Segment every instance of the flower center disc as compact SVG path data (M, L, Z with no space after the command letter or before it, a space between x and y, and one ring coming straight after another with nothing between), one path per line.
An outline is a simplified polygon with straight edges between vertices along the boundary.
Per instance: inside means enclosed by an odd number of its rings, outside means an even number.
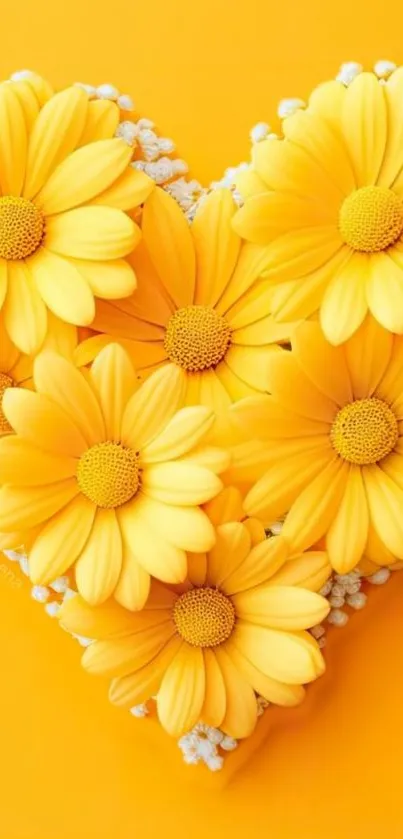
M111 509L122 505L130 500L136 493L140 484L139 471L139 455L134 451L116 442L103 442L93 446L82 455L79 461L77 471L77 479L82 493L99 507Z
M215 588L194 588L180 596L176 602L173 616L176 627L181 637L192 646L203 647L214 647L222 643L231 635L235 622L235 611L231 600Z
M373 397L355 401L344 406L337 414L331 429L331 442L337 453L346 461L359 465L366 465L376 463L390 453L396 444L398 437L398 426L396 417L387 404L378 398Z
M7 260L21 260L33 254L41 243L44 233L44 218L41 211L31 202L21 197L5 196L0 198L0 257Z
M403 230L403 201L390 189L377 186L367 186L359 189L350 194L344 201L340 210L339 223L340 231L345 243L355 250L370 253L382 251L394 243L400 236Z
M226 320L211 307L194 305L182 308L176 311L169 321L167 326L164 344L169 360L191 373L216 367L226 354L231 342L231 329Z
M13 430L3 412L2 407L2 403L4 394L6 389L14 386L14 382L12 378L8 375L4 373L0 372L0 435L12 432Z

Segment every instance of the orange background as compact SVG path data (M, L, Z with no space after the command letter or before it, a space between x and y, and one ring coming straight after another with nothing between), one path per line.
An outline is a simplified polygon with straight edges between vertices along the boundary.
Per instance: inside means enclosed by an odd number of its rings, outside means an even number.
M254 834L281 839L399 839L403 834L401 754L403 750L402 608L403 574L396 574L387 586L371 590L370 606L355 615L346 628L332 633L327 656L329 665L326 676L310 689L305 705L292 711L270 710L247 745L228 757L224 772L211 776L206 769L185 767L175 743L160 732L154 720L138 721L108 705L105 684L80 671L80 648L29 599L29 585L5 577L0 558L0 659L2 667L0 697L0 839L151 839L241 837ZM276 102L286 96L306 96L314 85L335 75L341 61L358 60L370 67L379 57L402 61L403 12L399 3L375 6L367 0L339 0L332 6L322 0L216 0L157 2L70 0L67 4L45 0L19 0L2 12L1 77L26 66L47 75L56 86L79 80L97 84L109 81L134 97L138 111L155 120L164 133L176 140L181 155L192 165L192 174L205 183L248 156L248 131L259 119L275 123Z

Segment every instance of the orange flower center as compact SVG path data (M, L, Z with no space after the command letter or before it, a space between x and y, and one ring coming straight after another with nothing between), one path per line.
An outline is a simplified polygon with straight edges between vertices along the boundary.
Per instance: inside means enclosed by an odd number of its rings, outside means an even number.
M168 322L165 337L164 344L169 360L186 370L190 372L197 372L216 367L224 357L231 343L231 329L227 321L212 308L208 306L193 305L177 310Z
M192 589L181 595L175 603L173 616L176 627L180 636L190 645L200 647L214 647L220 645L231 635L235 622L235 610L231 600L215 588L204 587Z
M367 186L358 189L349 195L344 201L340 210L339 227L344 242L356 251L372 253L384 250L397 241L403 230L403 200L391 190L387 188L376 186Z
M14 380L7 374L0 372L0 435L6 434L12 432L12 428L4 414L2 407L2 403L4 394L6 389L15 385Z
M119 443L109 441L94 445L85 452L79 459L77 470L77 479L82 493L99 507L111 509L118 507L129 501L136 493L140 485L139 466L139 455L133 450L125 447Z
M21 260L33 254L39 246L43 238L45 225L43 214L32 202L21 197L5 196L0 198L0 257L7 260Z
M385 402L375 397L358 400L344 406L337 414L333 423L330 436L333 447L340 456L348 462L360 465L376 464L393 450L399 435L396 416Z

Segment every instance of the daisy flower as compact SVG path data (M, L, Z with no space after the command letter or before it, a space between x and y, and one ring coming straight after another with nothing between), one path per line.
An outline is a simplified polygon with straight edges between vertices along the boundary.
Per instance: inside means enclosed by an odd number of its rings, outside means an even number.
M286 564L283 571L285 547L274 538L252 547L248 530L242 523L232 522L218 527L216 545L207 555L189 556L188 580L176 590L153 581L149 598L142 613L127 612L112 600L93 610L79 595L66 602L61 611L61 623L67 630L94 639L83 655L83 666L91 672L111 677L110 700L118 705L132 707L156 695L159 720L170 735L178 737L190 730L200 720L236 738L251 735L257 720L257 705L255 692L276 704L288 706L299 704L304 695L303 684L315 680L324 670L324 662L316 641L306 630L324 619L330 609L327 600L303 585L306 575L297 561Z
M297 327L292 339L292 352L283 351L272 358L270 370L270 396L245 399L233 406L232 412L248 436L256 439L252 470L263 461L261 476L247 494L244 504L246 512L268 522L287 514L281 534L295 550L304 550L326 535L326 546L332 566L338 573L346 573L356 566L363 556L383 562L389 557L403 559L403 440L403 338L387 332L369 317L351 339L342 347L333 347L326 340L317 322L307 322Z
M116 105L91 102L82 88L75 86L53 95L42 105L27 82L11 83L0 85L0 305L3 309L6 330L20 351L30 354L38 351L46 335L49 310L65 321L78 325L90 325L95 313L94 297L109 298L128 296L135 287L135 275L125 258L141 238L139 228L124 211L135 207L145 199L153 187L151 180L130 166L132 150L122 139L112 137L120 114Z
M15 387L7 390L3 399L3 411L15 433L0 439L0 532L25 531L42 526L29 553L30 573L33 583L46 585L74 565L77 590L92 604L100 603L113 594L127 608L141 608L147 598L151 575L176 584L185 578L187 569L186 551L209 550L215 542L214 527L200 507L223 488L217 474L228 467L229 455L220 449L202 446L215 418L211 410L199 405L178 410L183 397L178 371L173 365L158 371L141 386L128 356L119 345L109 345L95 360L90 371L79 372L72 362L51 351L42 352L34 361L35 392Z
M131 258L138 281L138 288L131 298L117 302L99 301L93 328L105 334L91 339L78 350L77 362L85 364L99 347L112 340L119 340L131 354L140 374L146 376L153 370L169 363L176 365L185 388L186 404L202 404L212 407L218 417L215 432L225 437L228 425L227 410L233 400L267 390L266 370L268 358L277 348L270 345L288 338L289 326L275 324L270 314L271 285L266 282L255 283L260 273L260 249L253 246L241 247L241 241L230 225L236 209L230 190L216 190L204 201L190 226L174 199L157 187L145 204L142 220L143 243Z
M403 334L403 146L401 138L401 116L403 92L403 68L399 68L382 85L373 73L361 73L347 88L339 81L320 86L313 94L307 108L283 121L284 139L268 139L253 146L251 171L241 173L238 186L246 201L234 220L234 229L246 239L263 246L265 275L273 282L272 312L278 321L302 319L319 310L321 325L329 341L338 344L348 339L362 323L368 311L388 330Z

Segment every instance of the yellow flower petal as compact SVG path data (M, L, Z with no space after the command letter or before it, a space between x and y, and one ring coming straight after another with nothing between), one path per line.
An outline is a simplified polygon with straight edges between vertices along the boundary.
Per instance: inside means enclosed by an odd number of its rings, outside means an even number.
M206 199L196 213L191 229L196 255L196 288L194 302L199 305L209 305L214 307L226 288L229 282L237 261L241 244L240 239L233 229L231 222L236 210L236 205L230 190L219 189L212 192Z
M356 187L356 181L349 157L340 135L340 131L334 131L323 116L310 107L305 110L299 110L283 122L284 133L288 140L303 148L322 169L331 182L334 188L340 192L341 196L349 195Z
M22 486L39 486L75 476L77 462L75 458L59 456L41 451L17 435L9 435L0 439L0 483Z
M122 441L136 450L141 449L153 440L166 426L183 403L186 379L181 370L172 364L164 367L152 374L141 386L128 402L122 419Z
M258 670L276 680L288 684L299 684L313 681L323 672L324 664L320 668L318 658L312 653L308 639L312 638L305 632L285 632L253 625L239 620L231 639L233 644Z
M296 586L313 591L319 591L330 576L332 568L329 562L328 554L324 551L315 551L311 550L292 557L286 562L282 566L274 575L271 580L272 585L289 586Z
M92 639L103 640L108 638L119 637L125 634L132 634L135 629L133 622L133 615L112 599L94 609L78 595L64 601L61 608L60 617L61 624L66 630Z
M351 465L347 481L345 491L339 508L326 537L326 546L331 564L338 574L346 574L352 570L361 559L367 542L369 521L368 505L362 475L361 469Z
M249 289L252 293L256 283L267 264L267 253L268 249L248 242L244 242L240 250L237 262L230 280L224 292L215 307L219 314L225 315L233 326L233 317L230 313L233 306L237 312L239 307L242 311L249 298Z
M269 367L272 354L278 352L278 346L240 346L232 345L228 350L225 357L226 363L232 372L250 387L261 392L267 392L269 388L270 376Z
M119 526L114 510L97 509L93 526L86 543L79 555L75 567L75 577L78 590L82 597L92 605L96 606L106 601L113 592L120 575L122 560L122 543Z
M292 342L293 352L300 368L320 392L324 394L340 407L353 400L353 396L344 349L332 347L326 340L318 323L308 321L298 325L293 333Z
M219 727L225 715L226 709L226 692L224 679L214 649L205 648L203 652L205 672L205 692L204 701L200 716L201 720L207 725L214 727Z
M251 242L263 246L293 229L312 228L316 225L332 224L333 218L327 206L298 196L289 192L274 191L256 195L247 200L236 216L234 223L235 230Z
M143 464L156 463L179 457L187 453L197 445L207 434L214 422L214 415L211 409L202 406L184 407L176 413L156 438L142 449L141 459Z
M122 139L114 138L102 140L83 146L72 153L58 165L36 197L35 203L42 209L46 216L64 212L89 202L108 188L127 168L131 160L132 150Z
M221 384L227 393L231 401L237 401L244 398L254 396L256 392L255 388L251 387L237 375L232 370L224 360L215 369L215 374ZM230 423L231 417L229 413L226 420Z
M136 502L118 508L118 516L123 538L124 551L127 544L134 558L143 568L147 573L164 582L175 583L183 582L186 576L187 565L185 552L161 536L142 516L136 508Z
M140 231L136 224L124 213L120 210L109 207L92 205L76 208L47 219L45 242L46 248L60 255L79 259L102 260L110 260L119 258L127 255L134 249L140 238Z
M303 687L299 685L288 685L271 678L263 673L254 666L229 640L225 645L225 649L232 662L237 670L248 683L252 686L256 693L263 697L271 703L286 707L293 707L300 704L303 700L305 695L305 691Z
M82 374L75 366L60 355L47 349L36 357L34 365L34 381L38 392L47 397L59 406L62 410L78 428L89 446L95 445L105 439L105 425L99 404L93 391Z
M144 203L151 193L155 186L154 182L144 173L136 169L129 167L110 187L92 199L91 204L98 204L113 207L122 210L130 210Z
M52 349L74 362L74 351L77 343L78 337L77 331L74 325L66 323L48 310L48 327L46 337L41 349Z
M87 281L79 272L72 262L59 256L45 248L40 248L29 261L29 268L36 286L42 299L55 315L71 323L83 326L91 323L95 313L95 306L93 294Z
M6 297L8 284L8 276L7 261L3 259L0 259L0 311L2 307Z
M2 408L10 424L17 433L35 446L47 452L72 457L78 457L88 448L85 440L77 426L58 405L43 395L20 388L9 388L4 395Z
M313 270L308 270L308 274L300 277L296 280L291 279L293 273L293 269L300 265L299 259L297 255L295 266L291 263L285 269L286 276L284 281L279 285L275 287L271 304L271 311L276 320L287 322L298 319L303 319L309 317L319 309L327 286L339 269L341 269L350 257L351 251L348 246L342 245L321 264ZM282 272L282 263L278 263L278 271ZM270 278L275 279L273 271ZM287 254L284 253L284 259L287 260Z
M58 482L39 487L17 487L3 486L0 490L0 531L9 532L16 530L27 530L49 519L63 508L67 504L78 495L79 489L75 479L71 478Z
M347 88L344 100L342 119L344 135L348 147L357 181L357 187L365 186L376 183L384 155L387 135L387 120L386 105L382 87L373 73L360 73Z
M302 416L322 422L332 422L337 410L336 404L315 387L311 381L305 376L299 368L296 360L290 352L283 350L279 352L271 352L268 358L268 369L269 389L279 403L284 407Z
M359 565L360 571L364 563L371 563L376 564L376 568L368 570L368 574L372 573L381 565L391 565L395 562L395 558L392 553L388 550L370 521L368 532L368 538L366 548L365 546L364 558Z
M345 489L348 476L349 464L334 457L303 490L291 507L282 530L282 536L296 550L302 551L309 547L322 537L336 517Z
M204 467L188 462L170 461L149 466L142 472L142 489L145 494L158 501L168 504L191 506L202 504L214 497L222 488L222 483L216 475Z
M29 354L37 352L45 338L47 326L47 318L46 307L37 289L34 276L31 267L31 260L27 263L23 262L8 262L8 290L3 309L5 326L9 335L20 351Z
M253 689L236 668L226 650L224 645L215 648L215 654L225 683L226 701L226 712L220 727L224 732L235 738L241 738L249 736L254 729L257 721L257 710L256 697Z
M17 362L20 356L20 354L17 348L13 343L8 335L4 325L4 316L2 311L0 309L0 372L7 373L12 370L12 369Z
M364 483L368 501L369 511L373 526L381 540L390 552L399 559L403 559L403 521L401 513L403 500L403 490L377 465L363 467L363 473Z
M207 583L215 587L220 587L224 585L225 581L245 560L251 549L251 540L250 535L246 527L241 522L228 522L217 527L216 542L208 555L207 572Z
M248 198L260 193L266 192L267 188L265 183L256 173L250 164L247 169L242 169L237 173L235 181L236 186L243 198Z
M136 560L127 544L126 544L123 551L121 573L114 591L114 596L119 603L126 609L133 611L139 610L143 608L149 595L150 589L150 576Z
M401 182L401 171L403 167L403 117L400 105L403 95L403 69L400 67L391 75L383 89L386 102L387 118L387 135L386 146L380 172L377 181L377 185L389 188L393 186L399 188L399 176Z
M320 311L320 320L323 331L328 341L332 344L337 345L346 341L361 325L367 313L368 309L366 289L371 260L363 253L353 253L350 258L338 271L330 282L325 292Z
M157 536L181 549L196 552L201 552L211 549L215 542L215 531L207 515L200 509L196 508L163 504L144 495L138 503L138 508L142 518L149 528L156 532Z
M227 470L231 461L231 452L227 450L211 446L200 446L191 450L187 455L180 458L181 462L201 466L219 475Z
M325 119L333 129L340 132L340 122L346 91L346 87L343 83L333 80L321 84L313 91L309 99L309 110Z
M340 258L339 252L345 253L341 238L336 225L320 226L291 231L274 240L266 252L265 276L279 283L308 277L314 272L323 269L328 274L328 263L333 259ZM288 315L283 319L290 319L296 315ZM273 301L273 313L276 314ZM320 281L323 275L318 274Z
M7 86L11 87L12 91L17 97L21 106L24 116L27 133L31 131L40 109L38 99L34 92L33 88L26 79L17 81L8 82Z
M318 442L311 446L309 439L305 444L301 442L291 458L288 452L274 462L270 463L267 470L257 481L247 494L243 505L248 515L255 516L267 522L274 521L285 514L306 485L317 477L321 470L325 469L334 458L334 451L329 444Z
M30 578L34 584L46 585L61 575L72 566L84 547L90 535L96 511L95 505L80 494L53 517L45 526L35 541L29 555Z
M390 361L393 343L393 336L379 325L376 320L369 316L360 328L345 345L345 350L354 399L366 398L372 395L384 375Z
M272 314L267 316L240 329L234 330L232 334L232 343L237 345L246 346L265 346L276 343L288 343L298 322L279 323L274 318Z
M300 630L307 629L321 622L328 615L330 608L328 601L317 593L300 588L272 584L270 585L262 585L252 590L233 595L232 599L238 618L253 624L284 630Z
M403 258L399 265L393 257L393 250L390 256L388 252L382 252L370 255L368 272L367 291L368 305L372 314L383 327L391 332L403 334Z
M20 196L24 181L27 149L27 133L24 112L17 95L10 85L2 84L0 88L0 123L2 127L0 137L0 186L2 195L9 195Z
M32 129L29 141L27 171L23 194L28 199L34 198L42 187L51 173L61 161L75 149L83 132L87 114L88 102L88 96L80 87L74 86L55 94L41 109Z
M207 565L207 557L206 553L188 553L188 569L187 578L192 586L202 586L206 583Z
M121 429L123 413L130 398L138 386L137 376L128 356L118 344L112 344L102 350L96 358L91 368L91 379L99 399L104 419L107 439L119 441L121 437Z
M376 396L390 404L398 419L403 418L403 339L399 336L394 336L392 353L390 359L383 376L376 388Z
M260 395L244 399L232 407L231 414L246 434L264 440L291 438L313 438L306 442L311 446L322 443L326 447L328 436L330 432L330 424L298 415L288 407L284 407L278 404L273 397Z
M120 118L119 108L116 103L108 100L93 100L88 103L86 118L83 131L79 142L79 146L83 146L89 143L114 137Z
M142 225L143 236L151 258L159 277L175 304L179 307L188 305L193 302L193 295L195 284L195 274L196 264L194 248L189 226L185 216L176 201L160 188L156 187L150 195L143 210Z
M157 697L157 709L160 722L170 735L179 737L190 730L199 720L205 696L205 669L202 649L195 647L191 647L183 643L164 675Z
M216 445L228 445L230 420L228 410L231 403L230 396L221 382L215 370L207 370L200 375L199 384L199 392L197 401L213 410L216 416L215 424L212 433L212 439ZM196 398L196 393L194 393L192 398ZM187 400L189 404L189 390Z
M115 677L122 677L141 669L154 659L165 646L172 636L174 631L174 624L170 621L163 621L158 615L157 620L154 618L150 627L140 629L141 625L139 621L139 631L131 635L126 635L115 640L97 641L86 649L82 659L82 663L86 670L92 673Z
M252 150L252 157L254 168L270 190L289 192L293 194L307 196L315 201L321 201L328 211L331 206L335 207L340 199L340 190L335 187L327 174L315 159L303 149L287 140L277 139L269 139L255 144Z
M111 344L116 344L117 339L110 335L100 334L96 334L87 339L84 340L74 348L73 359L74 362L78 368L85 367L94 361L98 355L103 349Z
M111 702L117 706L131 708L136 705L145 702L157 693L161 683L163 676L179 649L182 642L180 638L175 636L169 640L165 647L146 665L134 673L112 680L109 693L109 698Z
M241 561L232 567L221 584L222 589L226 594L231 596L237 593L253 588L269 581L287 559L289 552L289 548L282 538L269 538L252 548Z

